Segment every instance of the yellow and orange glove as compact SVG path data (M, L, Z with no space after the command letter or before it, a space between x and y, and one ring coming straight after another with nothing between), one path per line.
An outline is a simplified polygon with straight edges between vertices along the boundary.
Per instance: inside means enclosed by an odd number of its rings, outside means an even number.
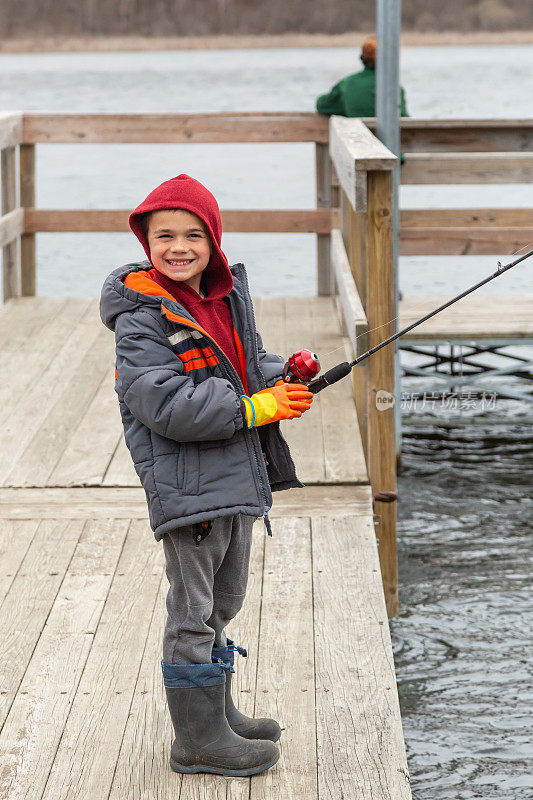
M248 428L260 426L280 420L298 418L309 409L313 400L313 395L305 385L296 383L286 383L279 380L274 387L264 389L254 394L250 397L243 395L241 399L245 407L247 424Z

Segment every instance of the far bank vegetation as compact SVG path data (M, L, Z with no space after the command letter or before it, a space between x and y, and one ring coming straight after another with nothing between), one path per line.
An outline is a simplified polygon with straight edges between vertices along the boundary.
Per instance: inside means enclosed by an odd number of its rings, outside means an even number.
M0 0L0 37L7 39L25 39L29 37L185 36L240 35L280 34L284 33L337 34L355 30L370 31L375 28L375 5L373 0L272 0L265 4L262 0L182 0L103 0L56 0L37 3L33 0ZM447 0L403 0L403 28L408 31L478 31L523 30L533 28L533 4L520 0Z

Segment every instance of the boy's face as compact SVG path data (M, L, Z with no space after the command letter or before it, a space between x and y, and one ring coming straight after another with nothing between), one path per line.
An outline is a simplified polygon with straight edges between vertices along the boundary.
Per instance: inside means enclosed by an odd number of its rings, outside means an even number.
M160 210L151 213L147 235L152 264L161 272L173 280L185 282L198 292L200 287L201 274L209 262L211 251L211 243L209 235L202 220L193 213L183 210Z

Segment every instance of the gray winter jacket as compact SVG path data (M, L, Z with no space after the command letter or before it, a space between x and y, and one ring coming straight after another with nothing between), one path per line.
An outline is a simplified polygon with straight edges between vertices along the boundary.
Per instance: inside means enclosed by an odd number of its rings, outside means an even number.
M269 532L268 512L272 504L272 491L302 486L296 475L289 449L280 432L279 422L256 428L247 429L240 398L245 392L238 374L222 350L185 309L144 273L152 266L147 261L126 265L112 272L103 285L100 307L102 322L116 334L116 386L126 441L137 473L146 492L151 526L158 541L168 531L186 525L240 513L264 517ZM283 361L279 356L266 353L256 327L245 268L238 264L231 268L234 284L228 296L233 321L244 350L249 395L275 383L282 375ZM123 283L129 274L128 282L137 288L131 288ZM190 360L191 349L199 356ZM188 354L184 361L179 354Z

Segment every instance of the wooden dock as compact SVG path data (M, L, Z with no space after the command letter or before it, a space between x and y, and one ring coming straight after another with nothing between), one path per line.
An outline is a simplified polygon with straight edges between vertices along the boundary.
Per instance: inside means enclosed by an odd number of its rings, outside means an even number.
M249 588L245 606L230 628L230 636L248 646L249 656L237 664L236 684L239 707L248 714L275 716L283 727L280 761L265 774L249 779L175 775L168 766L171 726L164 699L160 662L167 586L162 549L149 528L145 499L124 443L113 382L113 335L100 324L96 300L74 298L19 298L10 301L0 314L2 380L0 411L0 754L0 799L75 800L199 798L355 798L408 800L410 793L389 631L374 529L372 499L349 379L316 398L312 410L297 422L285 423L286 434L306 489L277 493L272 514L273 538L267 537L261 520L255 526ZM306 343L325 355L324 368L342 360L347 346L332 299L322 298L259 298L255 302L259 327L269 350L288 353ZM309 323L302 342L301 317Z

